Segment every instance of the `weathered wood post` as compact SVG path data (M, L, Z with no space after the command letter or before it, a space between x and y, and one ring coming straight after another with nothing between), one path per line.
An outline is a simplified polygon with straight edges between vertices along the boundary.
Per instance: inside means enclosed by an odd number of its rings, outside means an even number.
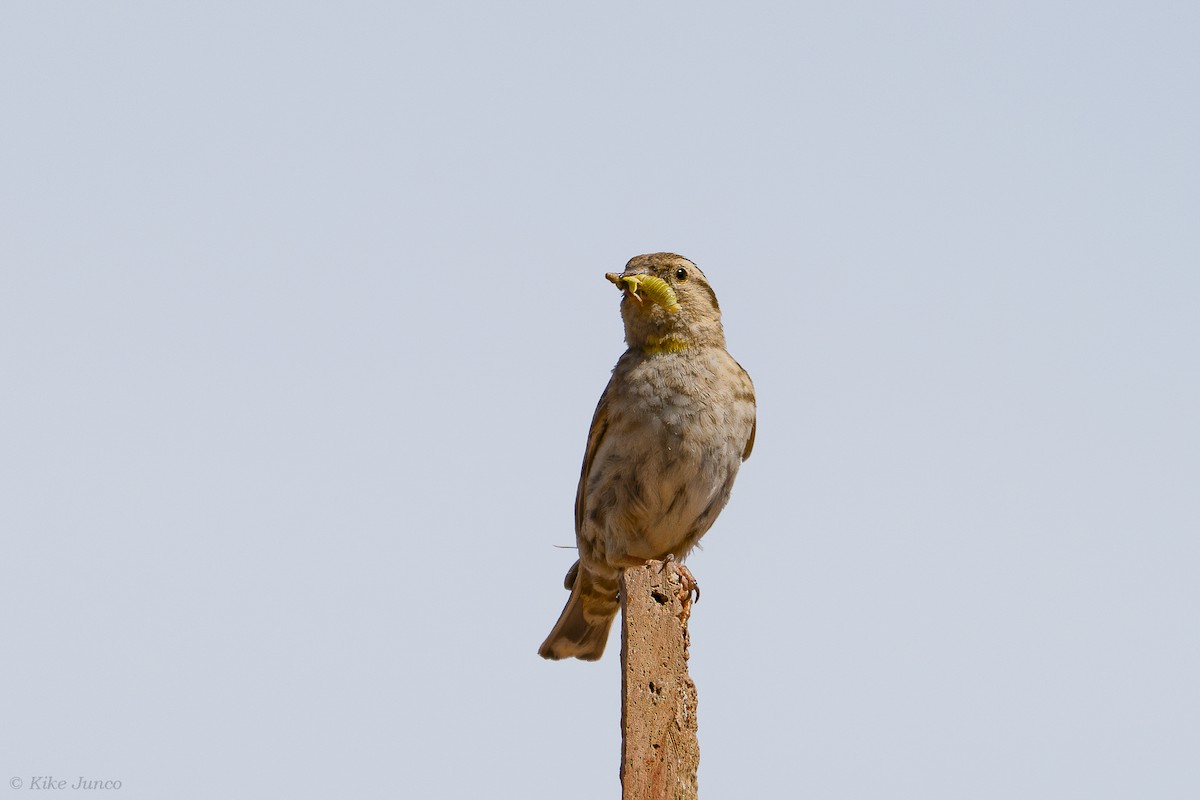
M689 636L683 613L683 586L676 571L653 560L645 566L625 569L621 585L622 639L622 756L621 775L623 800L697 800L697 771L699 755L697 736L697 690L687 671Z

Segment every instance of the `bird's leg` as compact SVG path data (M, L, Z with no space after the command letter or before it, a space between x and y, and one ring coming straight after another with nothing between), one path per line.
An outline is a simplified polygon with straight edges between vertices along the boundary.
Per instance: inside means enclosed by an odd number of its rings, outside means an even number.
M627 276L623 278L629 295L640 303L642 299L638 294L638 291L640 287L641 276L636 275L632 276Z
M663 570L670 568L679 579L682 588L680 598L682 605L682 611L680 617L681 623L686 624L690 616L692 605L700 600L700 590L698 582L688 568L676 560L674 554L668 554L663 560Z

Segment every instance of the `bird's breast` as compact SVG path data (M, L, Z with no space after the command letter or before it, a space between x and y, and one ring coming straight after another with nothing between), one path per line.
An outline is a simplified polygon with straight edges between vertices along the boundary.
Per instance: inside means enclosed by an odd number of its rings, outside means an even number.
M677 550L682 542L693 542L705 531L726 501L753 419L739 419L735 387L727 385L709 358L697 357L660 356L618 365L609 399L608 430L590 475L589 498L596 503L589 518L610 531L611 536L628 536L627 555L654 559Z

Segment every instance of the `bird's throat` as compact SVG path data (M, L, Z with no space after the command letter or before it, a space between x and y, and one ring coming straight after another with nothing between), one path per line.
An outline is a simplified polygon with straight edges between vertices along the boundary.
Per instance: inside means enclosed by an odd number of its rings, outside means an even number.
M669 334L661 336L647 336L640 349L649 354L677 353L687 349L689 343L677 335Z

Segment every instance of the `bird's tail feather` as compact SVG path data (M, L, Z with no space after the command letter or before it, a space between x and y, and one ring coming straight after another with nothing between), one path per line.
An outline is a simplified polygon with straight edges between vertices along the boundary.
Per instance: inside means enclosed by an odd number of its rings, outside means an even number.
M567 574L566 585L572 591L558 621L538 652L544 658L556 660L573 657L583 660L597 660L603 655L612 623L618 610L618 573L603 575L582 568L578 560Z

